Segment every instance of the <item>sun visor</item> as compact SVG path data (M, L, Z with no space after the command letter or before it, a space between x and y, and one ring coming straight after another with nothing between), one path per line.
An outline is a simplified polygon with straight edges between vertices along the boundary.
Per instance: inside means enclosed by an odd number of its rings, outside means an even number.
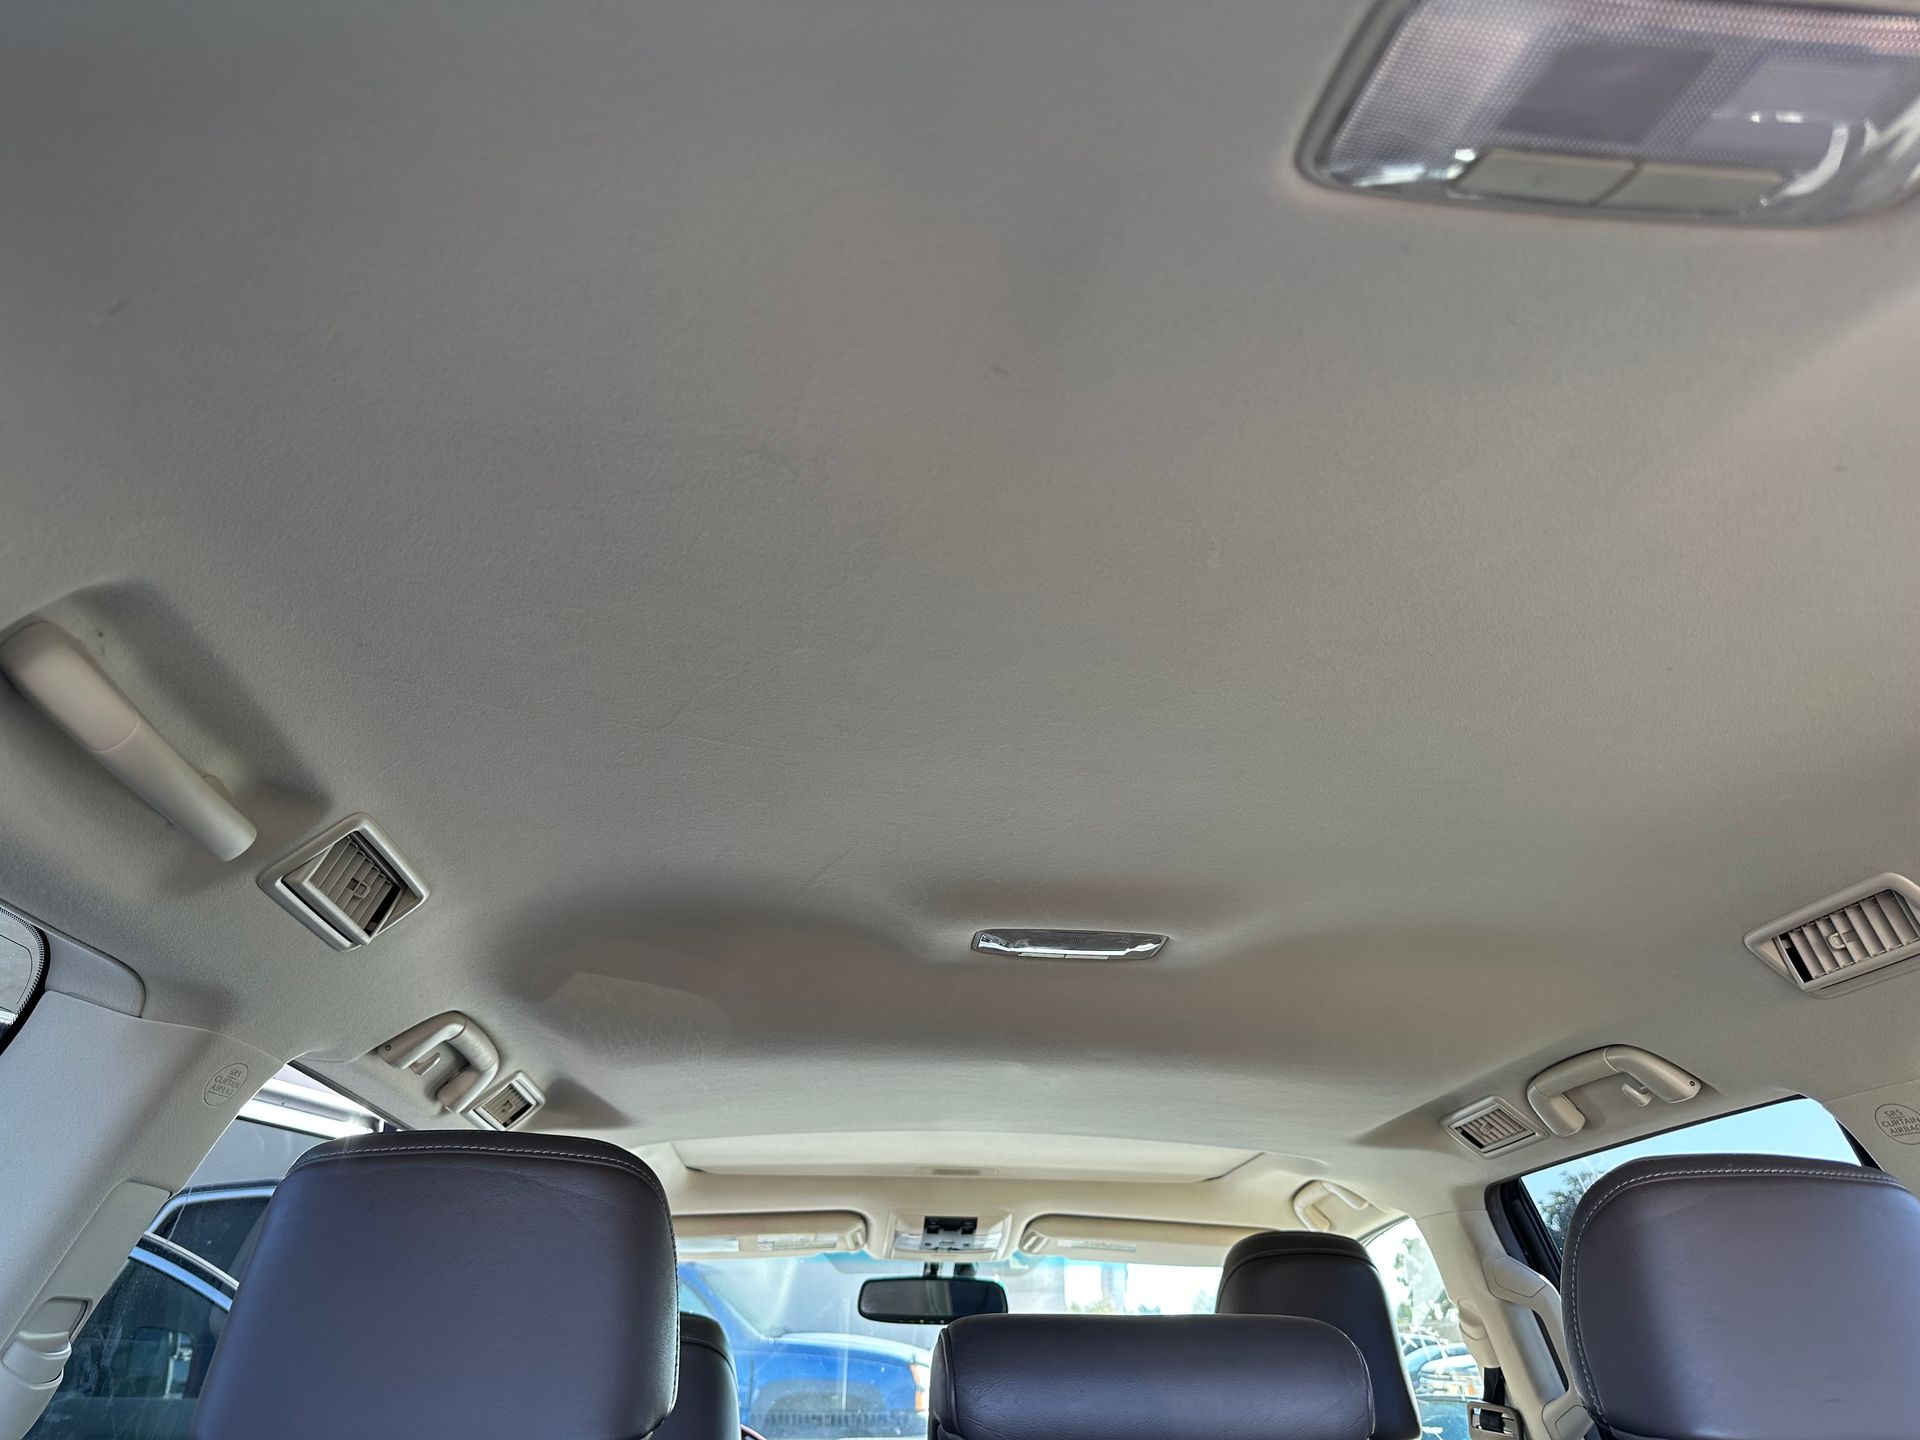
M851 1210L698 1215L676 1214L673 1220L678 1253L684 1258L701 1260L851 1252L861 1251L867 1243L867 1222L863 1216Z
M1018 1249L1027 1254L1131 1263L1217 1265L1229 1248L1254 1230L1241 1227L1054 1214L1037 1217L1026 1226Z

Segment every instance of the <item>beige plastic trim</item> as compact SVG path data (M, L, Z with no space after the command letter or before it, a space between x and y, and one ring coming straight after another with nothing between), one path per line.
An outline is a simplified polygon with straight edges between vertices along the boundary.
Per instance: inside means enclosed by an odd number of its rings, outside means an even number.
M1499 1300L1528 1309L1538 1316L1563 1374L1575 1374L1566 1342L1562 1301L1558 1289L1542 1275L1508 1255L1498 1254L1484 1257L1481 1268L1488 1291ZM1571 1388L1544 1407L1543 1418L1548 1433L1555 1440L1576 1440L1592 1426L1579 1393Z
M1572 1357L1567 1354L1567 1319L1558 1294L1548 1277L1509 1256L1487 1256L1480 1263L1480 1273L1494 1299L1535 1312L1565 1376L1573 1374ZM1570 1384L1566 1394L1548 1402L1542 1416L1552 1440L1575 1440L1594 1426L1578 1393Z
M1593 1420L1577 1390L1569 1389L1557 1399L1548 1403L1543 1412L1543 1423L1550 1440L1579 1440L1593 1428Z
M47 951L46 991L64 994L135 1018L142 1014L145 1007L145 986L138 974L126 965L0 903L0 909L37 929L44 939Z
M383 1061L399 1070L422 1066L421 1074L432 1068L429 1059L441 1045L447 1045L467 1063L448 1079L434 1092L437 1103L448 1112L461 1113L492 1084L500 1069L500 1053L488 1035L471 1018L460 1012L445 1012L424 1021L381 1045L374 1053Z
M1559 1337L1548 1338L1537 1311L1509 1296L1535 1299L1535 1283L1504 1267L1495 1267L1491 1284L1485 1263L1490 1259L1510 1260L1484 1201L1484 1191L1474 1190L1467 1210L1437 1213L1416 1217L1421 1234L1426 1238L1444 1283L1462 1313L1462 1336L1481 1365L1498 1365L1507 1379L1508 1403L1528 1418L1530 1430L1539 1431L1539 1416L1547 1404L1566 1390L1566 1382L1556 1356Z
M1920 916L1920 886L1901 874L1883 873L1858 883L1794 911L1744 936L1746 948L1802 993L1816 994L1886 967L1917 958L1914 945L1891 947L1877 957L1854 961L1841 968L1807 982L1801 980L1780 952L1779 941L1785 934L1886 890L1904 897L1913 913Z
M68 1337L126 1261L129 1251L168 1193L182 1186L239 1109L282 1061L226 1035L132 1016L49 989L0 1055L0 1156L6 1156L0 1215L0 1354L9 1357L0 1367L0 1435L20 1435L51 1393L48 1380Z
M1037 1215L1025 1227L1017 1248L1027 1254L1151 1264L1216 1265L1233 1245L1256 1231L1243 1227L1058 1214Z
M334 949L349 950L369 944L423 904L430 895L426 883L371 816L356 812L337 822L270 867L257 878L261 890ZM400 882L405 893L396 897L376 931L368 934L357 922L304 882L340 842L351 836L373 851Z
M255 843L257 828L162 736L72 637L51 622L35 621L0 642L0 668L17 689L88 754L164 818L225 862L236 858Z
M1358 1213L1369 1209L1371 1203L1346 1186L1323 1179L1315 1179L1302 1186L1292 1198L1292 1207L1303 1228L1318 1232L1330 1232L1342 1228L1328 1207L1329 1202L1336 1201L1352 1212Z
M1587 1125L1587 1117L1570 1097L1570 1092L1582 1086L1615 1076L1628 1077L1622 1087L1628 1098L1643 1106L1657 1098L1668 1103L1680 1103L1698 1096L1702 1083L1687 1071L1636 1046L1612 1045L1575 1055L1537 1074L1527 1087L1527 1099L1534 1112L1553 1133L1564 1138L1579 1133Z
M1533 1311L1541 1320L1563 1367L1569 1358L1564 1352L1563 1312L1559 1292L1545 1277L1511 1256L1492 1255L1484 1258L1482 1264L1483 1277L1489 1292L1498 1299Z

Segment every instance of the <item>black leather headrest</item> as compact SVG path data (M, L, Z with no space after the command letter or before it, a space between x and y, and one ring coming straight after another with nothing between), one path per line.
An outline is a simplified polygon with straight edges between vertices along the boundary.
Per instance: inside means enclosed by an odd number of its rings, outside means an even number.
M667 1205L654 1173L628 1153L604 1142L552 1136L435 1131L358 1137L319 1146L296 1163L266 1209L257 1245L193 1419L194 1440L338 1440L347 1436L452 1436L480 1440L565 1436L569 1440L636 1440L655 1430L674 1403L678 1351L675 1253Z
M702 1315L682 1311L679 1316L680 1334L680 1361L678 1395L673 1409L655 1433L654 1440L741 1440L736 1373L725 1332L717 1322Z
M987 1315L958 1320L945 1328L934 1350L931 1399L932 1440L1366 1440L1372 1425L1371 1390L1364 1363L1351 1341L1327 1324L1295 1318L1236 1316L1127 1316Z
M1401 1358L1398 1336L1380 1277L1364 1245L1340 1235L1297 1231L1255 1233L1234 1245L1224 1261L1216 1305L1219 1314L1289 1315L1324 1321L1346 1334L1356 1344L1368 1366L1374 1389L1374 1440L1417 1440L1421 1432L1420 1419Z
M1565 1314L1577 1383L1591 1410L1621 1440L1881 1440L1914 1435L1920 1422L1920 1200L1879 1171L1833 1163L1730 1155L1635 1160L1606 1175L1580 1202L1569 1225L1565 1269Z
M683 1378L687 1368L689 1350L697 1349L703 1352L703 1358L699 1363L717 1363L731 1373L735 1369L730 1346L724 1329L718 1322L706 1315L681 1310L678 1315L682 1362L681 1367Z

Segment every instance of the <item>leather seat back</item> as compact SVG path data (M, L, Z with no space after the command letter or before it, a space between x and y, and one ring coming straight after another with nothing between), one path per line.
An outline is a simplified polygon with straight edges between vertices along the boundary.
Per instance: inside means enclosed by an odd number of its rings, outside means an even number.
M1608 1174L1582 1198L1568 1226L1563 1296L1576 1382L1591 1411L1620 1440L1891 1440L1920 1434L1920 1200L1880 1171L1826 1162L1730 1155L1639 1159Z
M628 1152L603 1142L537 1134L437 1131L364 1136L318 1146L296 1163L266 1209L253 1256L192 1420L194 1440L340 1440L344 1437L458 1435L464 1440L526 1440L533 1436L566 1436L570 1440L639 1440L655 1431L674 1404L678 1342L675 1251L667 1205L654 1173Z
M1366 1361L1374 1391L1374 1440L1417 1440L1421 1432L1420 1419L1402 1360L1398 1335L1379 1274L1364 1246L1348 1237L1322 1233L1273 1231L1249 1236L1234 1245L1224 1261L1216 1302L1217 1314L1288 1315L1323 1321L1348 1335Z
M654 1440L741 1440L736 1371L724 1330L712 1318L683 1311L679 1314L680 1350L678 1393L674 1407L655 1434Z
M1364 1363L1351 1341L1330 1326L1298 1318L1219 1316L1000 1315L968 1317L948 1324L936 1344L932 1367L931 1440L1365 1440L1372 1430L1372 1394Z

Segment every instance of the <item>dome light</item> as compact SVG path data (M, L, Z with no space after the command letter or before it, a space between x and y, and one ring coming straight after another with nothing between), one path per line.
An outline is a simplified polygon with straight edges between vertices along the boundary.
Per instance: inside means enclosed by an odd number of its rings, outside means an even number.
M1303 169L1326 185L1418 199L1611 215L1781 224L1829 222L1895 204L1920 184L1920 15L1705 0L1395 0L1372 17L1337 74L1302 148Z

